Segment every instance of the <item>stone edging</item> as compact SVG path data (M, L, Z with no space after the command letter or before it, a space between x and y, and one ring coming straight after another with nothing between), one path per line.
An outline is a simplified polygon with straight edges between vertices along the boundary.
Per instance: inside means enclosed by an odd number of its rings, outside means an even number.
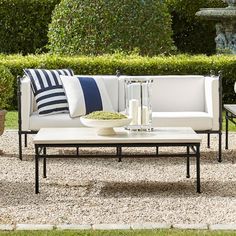
M14 225L8 224L0 224L0 231L27 230L124 230L159 229L172 229L199 230L225 230L236 231L236 224L177 224L155 223L135 223L133 224L61 224L57 225L47 224L18 224Z

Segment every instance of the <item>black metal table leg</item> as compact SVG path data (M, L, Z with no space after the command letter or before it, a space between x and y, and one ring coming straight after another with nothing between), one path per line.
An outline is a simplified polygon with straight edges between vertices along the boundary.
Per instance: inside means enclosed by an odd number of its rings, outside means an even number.
M76 148L77 156L79 156L79 147Z
M208 133L207 136L207 147L210 148L210 133Z
M122 147L121 146L117 146L117 150L118 162L121 162L122 160Z
M35 154L36 152L35 157L35 194L38 194L39 192L39 151L37 145L35 148Z
M226 121L226 133L225 136L226 134L225 139L225 149L228 149L228 112L226 111L225 119Z
M190 158L187 156L187 171L186 178L190 178ZM190 151L190 149L188 145L187 148L187 155L188 155L189 155Z
M44 157L43 160L43 178L47 178L46 171L46 157ZM43 154L46 155L46 147L44 147L43 150Z
M156 156L160 155L159 154L159 146L156 146Z
M201 193L200 178L200 145L197 145L196 148L196 171L197 187L197 193Z

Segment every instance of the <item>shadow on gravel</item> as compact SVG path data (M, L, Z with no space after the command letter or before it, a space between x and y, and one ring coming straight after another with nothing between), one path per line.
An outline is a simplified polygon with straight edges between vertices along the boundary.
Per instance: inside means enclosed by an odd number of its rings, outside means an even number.
M152 196L159 197L157 196L163 197L163 195L170 196L176 196L185 198L188 197L208 197L206 196L215 197L235 197L236 193L236 182L234 181L223 182L217 181L205 181L201 183L202 188L201 189L202 193L200 194L196 193L196 188L194 179L186 179L185 182L137 182L130 183L124 182L106 182L104 186L101 188L100 195L105 198L124 197L154 197Z
M0 155L0 159L2 157L6 158L4 157L18 159L20 162L19 155L17 154L4 153L3 155ZM33 161L34 159L34 155L30 154L24 154L23 157L22 161Z
M10 182L2 180L0 182L0 207L7 206L32 205L48 204L53 203L58 199L59 199L68 203L76 203L82 201L79 199L88 198L95 198L99 197L106 198L125 198L129 197L144 198L153 198L151 197L160 198L166 197L183 198L191 198L195 199L201 197L205 198L218 197L230 197L234 198L236 195L236 181L202 181L202 194L196 193L196 185L194 179L187 179L176 182L150 181L128 182L118 182L90 181L88 182L80 181L69 184L63 183L61 182L41 183L40 188L40 194L34 194L34 183L24 182ZM69 192L74 191L73 198L71 198Z
M34 194L34 184L27 182L10 182L2 180L0 182L0 207L3 203L3 205L8 206L26 205L31 204L41 204L45 203L45 199L47 196L45 192L43 195L38 195Z
M40 193L35 195L34 183L24 182L10 182L2 180L0 182L0 208L6 206L25 206L29 205L33 206L40 207L40 205L50 204L54 204L57 199L61 202L73 202L77 203L80 197L85 196L86 192L90 192L91 186L90 182L79 184L73 184L67 185L69 184L49 183L40 183ZM74 198L72 199L69 193L73 191L75 192L73 195Z

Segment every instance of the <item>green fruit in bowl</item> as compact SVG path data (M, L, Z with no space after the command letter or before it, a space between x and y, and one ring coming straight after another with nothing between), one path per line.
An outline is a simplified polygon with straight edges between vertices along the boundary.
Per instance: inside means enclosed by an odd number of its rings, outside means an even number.
M87 119L102 120L112 120L123 119L127 119L127 116L123 114L116 112L112 112L100 111L97 111L90 113L87 115L83 117Z

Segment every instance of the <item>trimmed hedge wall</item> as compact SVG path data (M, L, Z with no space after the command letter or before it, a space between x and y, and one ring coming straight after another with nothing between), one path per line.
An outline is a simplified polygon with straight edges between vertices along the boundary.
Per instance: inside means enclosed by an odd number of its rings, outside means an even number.
M119 54L109 56L89 57L75 57L63 57L47 54L36 56L0 55L0 65L3 65L9 68L16 79L17 75L22 75L24 68L46 68L50 69L57 68L72 68L76 74L115 74L117 70L120 70L121 74L134 75L157 75L192 74L209 75L211 69L217 72L221 69L223 72L223 99L224 103L235 103L235 94L233 90L234 83L236 80L236 56L213 56L209 57L201 55L197 56L182 55L166 57L162 56L156 57L143 57L134 55L126 56ZM11 102L12 108L16 108L16 80L15 83L15 94L14 98Z
M52 10L56 7L54 6L60 2L60 0L0 0L0 53L21 53L25 54L38 52L45 51L45 45L47 44L48 40L47 36L48 26L51 20L51 16Z

